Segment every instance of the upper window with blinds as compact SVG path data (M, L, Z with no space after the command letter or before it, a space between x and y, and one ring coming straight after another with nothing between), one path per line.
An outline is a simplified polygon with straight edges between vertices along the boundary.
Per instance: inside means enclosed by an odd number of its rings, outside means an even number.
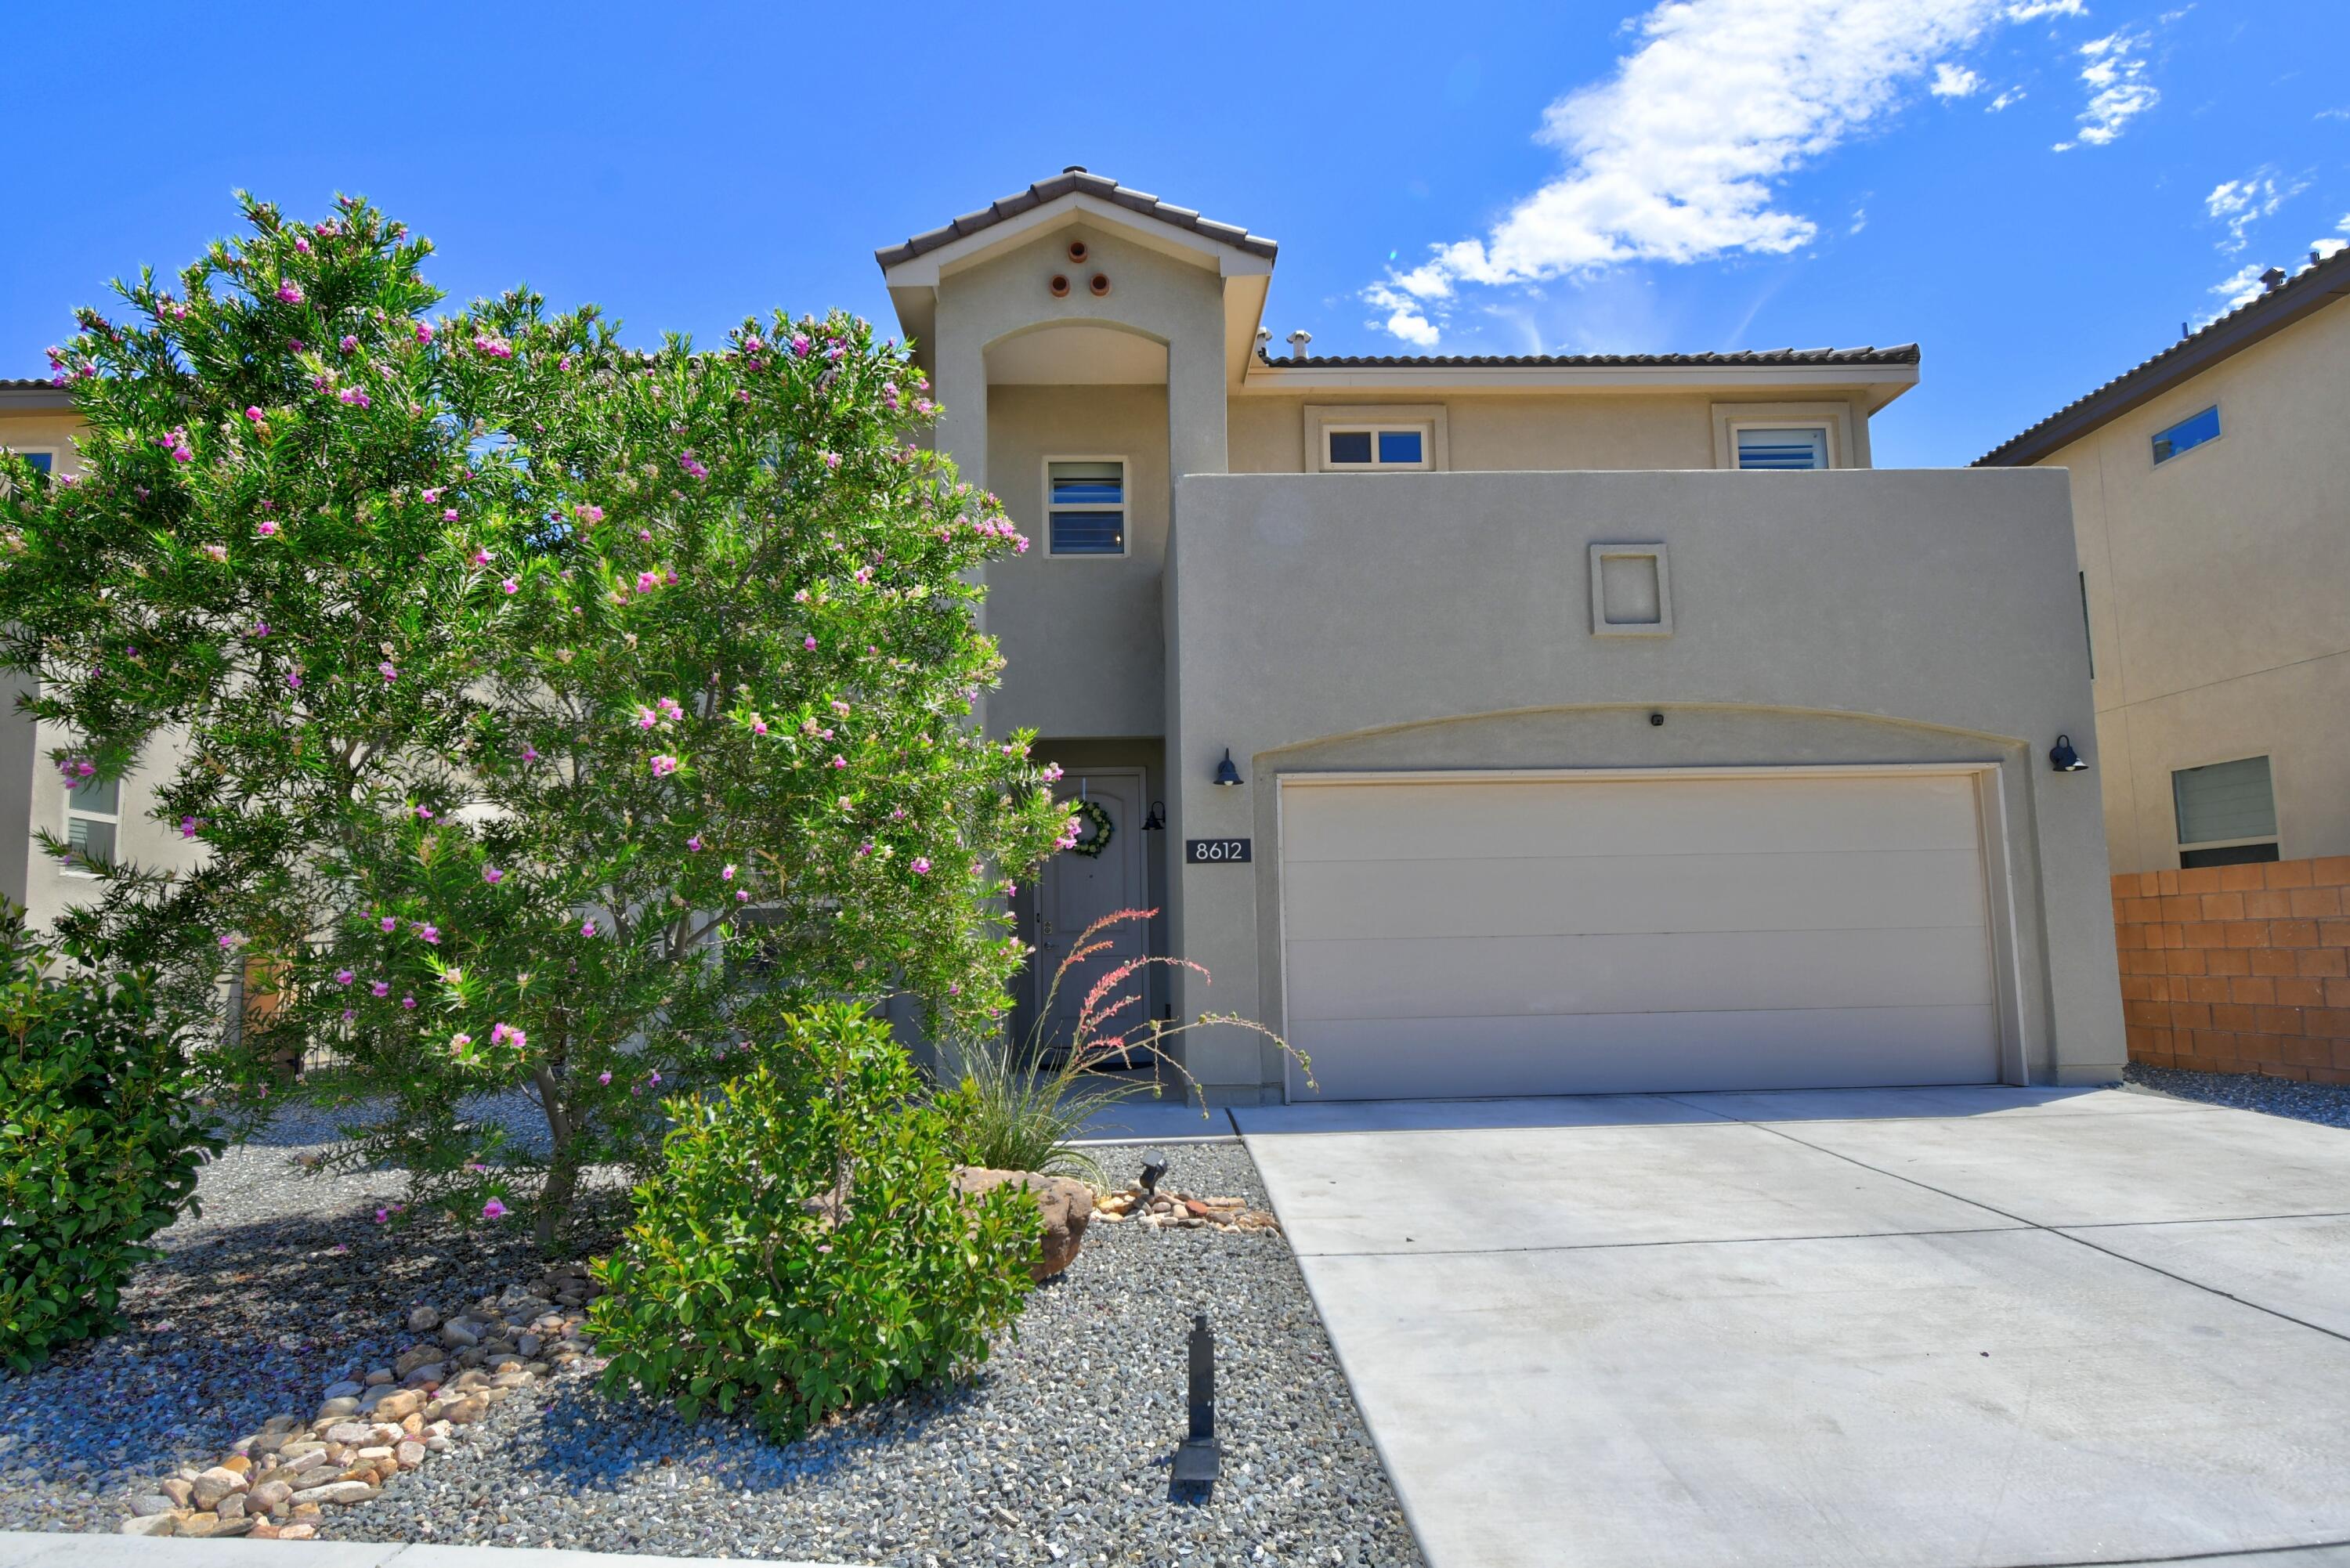
M2278 859L2278 836L2270 758L2264 755L2177 771L2172 774L2177 835L2182 868Z
M1046 462L1046 553L1052 556L1123 556L1128 551L1127 463L1123 458L1052 459Z
M1825 426L1789 426L1785 427L1741 427L1735 431L1737 466L1742 470L1770 471L1823 470L1829 466L1828 437Z
M66 820L68 871L86 874L114 861L120 818L120 780L92 777L72 785L68 791Z

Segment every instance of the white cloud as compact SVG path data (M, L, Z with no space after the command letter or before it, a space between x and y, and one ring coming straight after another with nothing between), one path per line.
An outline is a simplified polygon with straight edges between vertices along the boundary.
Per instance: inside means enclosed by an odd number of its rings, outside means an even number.
M2259 297L2266 289L2261 275L2269 269L2262 264L2256 262L2247 264L2228 278L2211 287L2210 292L2226 297L2226 304L2207 321Z
M1934 78L1928 89L1934 97L1951 99L1971 96L1983 85L1983 78L1972 69L1945 62L1936 64Z
M2020 84L2003 90L1986 106L1986 112L2000 112L2029 96Z
M1921 78L1933 77L1930 91L1974 91L1981 79L1953 60L1993 26L2014 21L2081 15L2081 0L1663 0L1630 26L1636 43L1607 78L1571 92L1547 108L1537 139L1561 151L1563 171L1502 215L1483 235L1431 247L1428 261L1390 273L1363 292L1395 336L1424 348L1436 342L1463 286L1521 286L1633 262L1691 263L1735 252L1783 254L1813 241L1818 225L1778 202L1782 181L1893 115Z
M2161 95L2144 77L2148 61L2142 53L2150 42L2149 36L2123 29L2081 46L2080 54L2087 61L2079 78L2092 91L2086 106L2077 119L2081 128L2074 140L2055 144L2054 151L2068 151L2081 144L2106 145L2117 139L2130 119L2158 105Z
M1867 220L1865 208L1856 208L1847 233L1856 235L1866 228Z
M2288 201L2306 188L2306 181L2281 183L2274 169L2265 167L2241 180L2222 182L2206 197L2207 213L2213 220L2226 223L2230 236L2220 244L2223 254L2240 254L2248 243L2248 230L2256 221L2272 215Z
M2350 249L2350 241L2330 236L2319 238L2312 243L2310 249L2319 262L2326 260L2346 249Z

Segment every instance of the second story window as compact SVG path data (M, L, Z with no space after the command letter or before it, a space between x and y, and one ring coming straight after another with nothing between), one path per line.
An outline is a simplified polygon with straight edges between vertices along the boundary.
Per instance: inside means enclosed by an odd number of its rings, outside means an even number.
M92 862L111 862L115 857L120 820L120 780L91 778L73 786L68 793L66 835L69 848L68 869L87 870Z
M2195 448L2219 438L2221 432L2219 410L2215 405L2155 433L2152 439L2153 462L2158 465Z
M1426 470L1429 466L1429 431L1425 425L1325 426L1326 466L1331 470L1379 469Z
M1824 470L1829 466L1827 431L1824 426L1789 426L1785 427L1740 427L1735 431L1737 468L1749 471L1795 471Z
M1122 458L1047 460L1046 466L1046 552L1053 556L1124 556L1127 552L1127 463Z

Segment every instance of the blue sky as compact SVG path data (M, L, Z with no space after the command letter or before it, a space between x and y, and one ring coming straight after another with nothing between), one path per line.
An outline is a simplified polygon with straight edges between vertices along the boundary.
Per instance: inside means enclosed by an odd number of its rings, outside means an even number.
M243 184L297 213L320 212L338 190L362 192L436 239L435 281L461 298L527 281L561 304L598 299L644 341L671 328L709 337L749 310L847 308L888 317L871 251L1076 162L1283 242L1266 325L1331 352L1638 351L1921 341L1924 381L1877 422L1881 466L1961 463L2227 306L2227 280L2350 238L2350 5L2339 0L1682 0L1677 4L1048 6L503 5L84 5L43 14L44 72L11 71L0 97L19 178L0 225L0 375L36 375L74 306L143 261L175 267L234 223L228 192Z

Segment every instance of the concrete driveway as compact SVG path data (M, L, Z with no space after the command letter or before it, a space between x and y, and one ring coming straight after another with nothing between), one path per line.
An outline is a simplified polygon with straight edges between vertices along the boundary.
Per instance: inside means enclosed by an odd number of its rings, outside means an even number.
M1434 1568L1534 1564L2020 1565L2254 1559L2265 1568L2350 1561L2350 1132L2131 1092L1990 1089L1812 1092L1273 1107L1235 1111L1399 1495Z

